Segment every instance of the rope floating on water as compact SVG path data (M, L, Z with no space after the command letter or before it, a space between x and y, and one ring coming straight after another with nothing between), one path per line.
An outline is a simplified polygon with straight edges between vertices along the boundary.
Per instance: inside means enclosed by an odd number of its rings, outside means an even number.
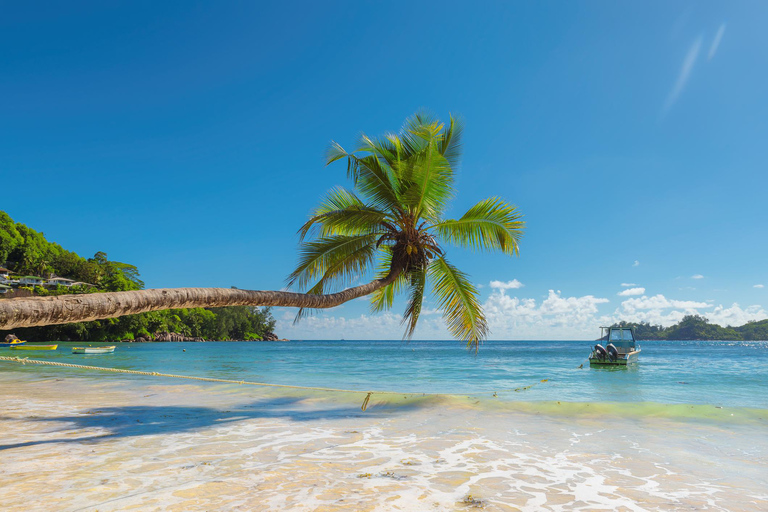
M0 356L0 361L15 362L23 365L30 364L64 367L86 370L90 370L149 376L234 384L293 389L320 391L341 393L366 394L361 409L366 412L372 394L397 395L446 396L468 396L465 394L404 392L385 390L365 391L335 388L304 386L268 383L239 380L223 379L208 377L201 377L134 370L117 368L93 366L42 360L35 360L27 358ZM529 386L493 392L495 398L497 393L526 391L540 383L547 383L549 379L544 379Z

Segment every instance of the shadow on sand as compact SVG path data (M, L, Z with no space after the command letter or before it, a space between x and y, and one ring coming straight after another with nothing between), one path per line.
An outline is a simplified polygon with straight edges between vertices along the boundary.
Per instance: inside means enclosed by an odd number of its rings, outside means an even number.
M51 439L0 445L0 451L37 445L59 443L96 443L118 438L189 432L253 419L280 418L299 422L315 420L338 420L358 417L368 419L402 413L418 405L401 404L397 406L381 405L363 412L359 407L348 406L340 407L325 407L315 404L301 404L301 398L276 398L262 400L224 410L198 406L138 406L104 407L69 416L25 418L25 421L64 423L61 427L50 431ZM81 429L98 429L107 432L87 437L71 437Z

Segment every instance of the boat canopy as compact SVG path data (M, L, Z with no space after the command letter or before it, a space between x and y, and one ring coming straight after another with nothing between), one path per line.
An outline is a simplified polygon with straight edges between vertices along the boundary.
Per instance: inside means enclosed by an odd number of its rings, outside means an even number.
M607 343L612 343L621 353L635 348L635 340L632 328L628 327L601 327L601 329L605 329L608 331L607 338Z

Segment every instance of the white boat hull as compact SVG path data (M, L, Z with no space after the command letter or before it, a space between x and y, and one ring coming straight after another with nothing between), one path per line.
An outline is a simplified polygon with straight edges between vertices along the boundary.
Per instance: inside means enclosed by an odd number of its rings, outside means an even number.
M72 347L72 354L99 354L110 353L114 352L115 348L114 346L110 346L106 347Z

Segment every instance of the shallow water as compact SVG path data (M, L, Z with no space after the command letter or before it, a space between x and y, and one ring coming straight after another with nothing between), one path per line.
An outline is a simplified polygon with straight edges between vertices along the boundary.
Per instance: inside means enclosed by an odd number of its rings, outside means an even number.
M630 371L576 370L588 344L553 342L515 342L484 345L477 358L451 343L349 342L307 342L275 344L181 344L119 345L114 356L75 356L63 351L33 357L173 373L362 389L385 388L459 392L456 396L373 395L366 413L359 408L365 394L341 394L176 380L0 362L0 427L4 433L0 446L0 502L5 510L468 510L768 510L768 412L763 394L749 392L765 388L766 344L643 344L642 363ZM530 390L492 395L493 388L529 385L538 381ZM641 390L619 392L631 384Z
M0 355L21 355L39 359L195 376L285 384L366 390L391 390L407 393L442 393L490 396L495 392L500 400L595 402L648 402L768 408L768 395L764 392L768 377L768 342L717 342L687 341L643 342L639 364L626 368L579 368L589 353L592 342L530 341L486 342L477 354L454 341L308 341L284 343L236 342L119 344L114 355L72 355L69 347L80 344L61 342L57 352L29 352L0 350Z

